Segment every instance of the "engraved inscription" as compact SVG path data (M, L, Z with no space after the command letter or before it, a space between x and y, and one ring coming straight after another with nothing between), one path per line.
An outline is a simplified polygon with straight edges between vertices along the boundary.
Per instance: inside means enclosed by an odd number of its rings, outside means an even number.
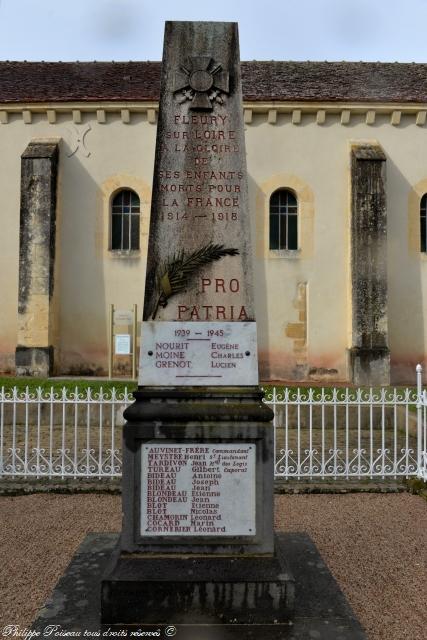
M184 25L180 33L180 43L167 50L171 60L163 74L157 133L156 151L143 319L164 322L241 322L254 321L254 310L246 163L239 63L235 48L223 46L225 39L213 39L201 50L194 44L192 31ZM214 247L223 252L220 259L207 260L186 274L181 266L205 249ZM239 283L238 289L201 286L202 279L213 282L232 280ZM188 51L188 60L181 52Z
M186 536L254 536L256 532L255 517L255 460L256 448L254 444L205 444L156 444L144 444L141 449L142 486L141 497L141 536L169 536L173 535Z
M245 323L191 322L144 322L142 327L143 347L141 351L139 384L146 385L163 386L169 384L174 385L189 386L197 384L210 384L233 385L238 380L240 385L249 385L258 384L256 337L256 325L252 322ZM219 287L226 284L219 283Z

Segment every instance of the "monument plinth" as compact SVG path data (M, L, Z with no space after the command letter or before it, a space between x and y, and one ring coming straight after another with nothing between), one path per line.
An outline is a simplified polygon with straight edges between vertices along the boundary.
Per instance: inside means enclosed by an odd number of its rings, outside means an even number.
M237 25L233 23L166 22L141 344L139 385L134 404L125 411L123 475L123 528L113 567L102 583L102 620L106 623L259 622L270 623L288 620L293 608L294 584L273 533L273 444L272 411L263 403L258 384L256 328L253 298L250 232Z

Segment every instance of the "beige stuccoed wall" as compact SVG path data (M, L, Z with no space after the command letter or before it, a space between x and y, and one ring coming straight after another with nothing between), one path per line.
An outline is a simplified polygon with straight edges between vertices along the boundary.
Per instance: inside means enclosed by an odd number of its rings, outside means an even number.
M32 138L61 137L58 188L55 288L57 295L57 358L58 372L105 372L107 368L108 322L107 306L113 302L118 309L131 309L133 303L142 304L145 276L145 265L156 127L148 123L146 114L134 114L130 124L123 124L119 114L109 114L105 124L98 123L95 113L82 115L83 123L74 125L68 115L58 115L56 124L48 124L43 114L32 115L32 124L24 124L21 116L9 116L9 123L0 126L0 158L1 164L0 187L3 198L2 215L3 232L0 236L1 285L0 328L1 369L8 372L13 369L17 330L20 174L20 156ZM133 188L141 198L141 252L122 255L109 251L109 209L111 197L121 187ZM89 124L90 129L84 137L85 147L77 141ZM68 158L78 143L80 148Z
M248 166L251 177L251 201L256 204L257 238L256 264L257 280L257 305L261 322L260 348L261 364L270 378L293 378L304 371L314 370L312 376L346 379L346 350L349 345L349 266L348 245L349 211L349 129L344 129L338 124L318 126L312 115L304 117L298 126L291 124L290 116L279 118L275 125L268 124L262 116L256 116L247 133ZM268 250L268 204L271 193L280 186L289 187L296 193L300 207L299 234L299 251L282 254ZM304 331L289 335L288 324L298 322L298 311L296 307L297 289L300 283L306 283L306 317ZM298 340L306 342L305 352L299 358L295 351Z
M298 355L300 363L304 361L313 378L333 377L344 380L347 376L347 349L351 344L350 327L351 301L349 283L350 272L349 239L349 151L351 143L378 141L385 151L387 158L389 313L389 342L391 351L392 377L395 381L413 381L415 363L424 361L425 347L424 317L426 312L427 276L427 257L419 252L419 203L421 195L427 191L427 156L425 127L416 126L414 116L403 116L399 126L391 126L390 115L376 116L375 126L366 125L364 116L353 116L349 125L341 125L337 116L330 115L322 126L316 123L316 114L303 116L300 125L292 125L290 116L279 117L275 125L269 124L264 117L255 115L247 129L248 166L251 177L251 202L256 203L257 308L263 329L260 333L261 360L270 378L293 377L297 373ZM299 253L281 256L269 251L266 220L268 213L268 198L279 182L295 191L305 206L308 198L313 206L312 220L300 228L301 248ZM295 329L289 336L289 323L298 322L297 289L299 283L307 283L307 325L300 335L306 342L306 348L295 354Z
M8 127L0 126L0 161L1 165L0 178L1 205L0 262L0 371L14 372L14 356L17 334L18 276L19 246L20 171L20 155L27 146L25 142L20 146L16 143L13 129L8 130Z
M256 295L261 371L263 377L279 379L307 376L321 380L347 379L347 350L351 343L350 329L351 301L349 286L349 179L351 142L378 141L387 155L389 290L389 337L394 381L413 381L413 367L426 353L424 322L427 294L427 259L418 249L418 221L419 199L427 189L427 130L415 124L415 115L403 115L398 126L391 125L391 114L377 115L373 125L366 124L366 114L352 114L349 124L340 124L340 113L326 113L325 122L314 113L303 112L299 124L292 124L292 113L277 113L275 124L269 124L267 111L246 119L246 137L252 229L254 236ZM87 370L101 373L107 370L108 304L113 303L120 309L130 309L135 302L142 307L150 197L156 129L144 113L130 113L130 123L125 123L119 111L105 114L106 123L96 111L81 114L82 123L73 124L70 113L57 114L55 124L49 124L45 113L33 114L31 124L24 124L21 113L9 114L8 123L0 125L0 185L2 196L0 247L1 281L0 332L0 365L3 370L13 370L17 326L20 156L31 139L60 137L56 264L58 371L81 373ZM119 187L132 187L141 197L141 252L136 255L116 255L109 251L109 211L111 196ZM268 250L268 200L273 190L286 186L298 194L300 251L288 255Z

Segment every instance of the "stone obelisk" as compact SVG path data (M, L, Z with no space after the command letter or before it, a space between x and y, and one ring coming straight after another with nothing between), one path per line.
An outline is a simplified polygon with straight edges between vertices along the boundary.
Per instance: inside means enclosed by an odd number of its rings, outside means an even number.
M237 29L221 23L167 23L166 27L151 214L144 309L140 375L140 385L216 386L257 384L258 380L247 179ZM225 346L237 342L239 348L230 351ZM208 336L205 331L214 330L219 333ZM196 331L196 322L201 322L200 331ZM171 348L156 348L160 344Z
M105 623L271 623L288 619L293 607L294 586L273 533L273 435L271 410L264 405L258 385L256 329L253 294L249 215L237 23L167 22L165 33L140 360L139 385L134 404L125 411L123 477L123 527L114 567L103 581L102 618Z

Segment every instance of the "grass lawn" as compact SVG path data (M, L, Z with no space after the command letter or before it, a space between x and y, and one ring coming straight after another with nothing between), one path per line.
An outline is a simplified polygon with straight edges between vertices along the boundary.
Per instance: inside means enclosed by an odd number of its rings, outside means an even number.
M23 390L27 387L31 390L41 388L48 391L52 388L56 391L63 389L74 390L76 386L80 389L84 389L91 388L98 391L101 387L105 390L115 388L119 390L124 390L125 386L128 390L137 389L137 381L123 378L117 379L98 378L58 377L46 378L28 377L0 376L0 388L3 387L8 390L16 387ZM318 384L312 386L303 382L299 385L282 383L278 382L273 384L261 381L260 384L266 393L272 392L274 388L279 389L287 389L296 393L299 388L305 396L311 389L313 392L313 398L320 399L322 391L326 394L331 394L334 388L337 388L339 398L344 397L347 389L351 392L355 393L358 388L351 384L345 385L341 383L338 387L328 386L321 386ZM391 397L395 389L399 392L403 391L408 388L416 391L416 386L401 387L390 387L374 387L373 392L380 393L382 388L388 389L387 397ZM368 393L371 387L359 387Z
M102 387L103 392L107 392L114 388L121 393L127 388L129 393L137 389L137 382L134 380L117 379L113 380L94 378L46 378L24 377L0 377L0 389L3 387L6 393L16 387L19 392L23 392L28 388L29 392L33 392L40 388L45 392L50 392L51 388L55 392L61 392L64 388L70 392L78 388L79 392L83 392L90 388L93 392L99 392Z

